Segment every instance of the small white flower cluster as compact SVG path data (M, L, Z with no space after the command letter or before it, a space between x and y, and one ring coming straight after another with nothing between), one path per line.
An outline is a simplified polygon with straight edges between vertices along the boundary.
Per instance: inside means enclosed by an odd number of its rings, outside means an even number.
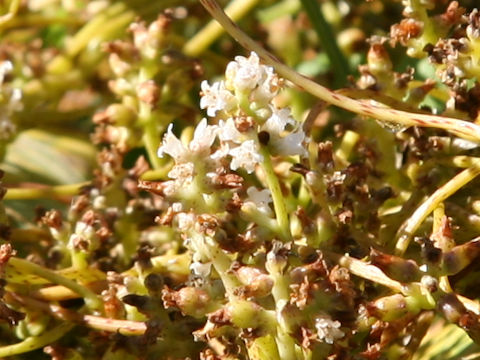
M165 153L169 155L175 160L175 165L171 170L168 175L173 181L166 183L165 192L166 196L173 196L179 188L187 184L191 183L195 174L195 165L204 167L214 171L215 166L209 166L208 159L212 165L215 165L216 161L214 156L210 154L212 145L216 138L217 130L216 126L207 125L207 120L203 119L196 127L193 138L187 147L172 132L172 124L169 125L167 132L164 137L163 142L158 151L158 156L162 158ZM208 169L206 174L208 177Z
M233 171L243 167L249 173L254 171L256 165L264 160L259 151L259 146L258 134L262 132L268 133L268 146L272 154L288 156L299 155L306 156L306 151L303 145L305 141L305 135L299 124L292 118L289 108L279 109L272 104L273 98L277 95L282 83L272 68L261 64L258 55L252 51L249 58L239 56L232 62L228 64L225 75L225 81L216 82L211 85L206 81L201 83L202 93L200 104L202 109L207 109L207 116L219 118L218 127L218 136L222 144L222 154L231 156L232 160L230 166ZM240 132L238 124L247 120L254 122L251 127Z
M16 132L16 126L12 121L11 117L13 112L19 111L23 109L23 105L21 101L22 93L20 89L16 88L12 88L4 84L5 75L13 70L13 64L9 61L4 61L0 63L0 135L0 139L5 141L11 139Z
M207 111L208 117L216 117L217 125L207 125L207 120L203 119L195 130L193 140L186 146L174 135L171 124L158 151L160 157L168 153L175 161L175 165L169 173L172 182L165 184L166 195L173 195L181 187L192 182L194 176L199 174L199 168L203 168L201 173L207 177L212 176L218 164L228 162L231 170L243 169L250 173L254 172L257 165L263 162L264 158L260 150L261 145L259 134L264 133L266 140L262 142L269 150L272 155L292 156L297 155L306 156L305 143L305 135L299 123L293 119L289 109L280 109L273 105L272 101L279 91L281 82L271 67L261 65L259 57L253 51L249 58L239 56L227 66L225 81L220 81L210 85L205 81L201 84L202 94L199 106ZM214 153L211 148L217 138L220 146Z
M317 329L317 333L318 339L327 343L328 344L333 344L337 339L341 339L345 335L343 331L340 330L341 324L339 321L333 321L329 316L325 314L315 318L315 328Z

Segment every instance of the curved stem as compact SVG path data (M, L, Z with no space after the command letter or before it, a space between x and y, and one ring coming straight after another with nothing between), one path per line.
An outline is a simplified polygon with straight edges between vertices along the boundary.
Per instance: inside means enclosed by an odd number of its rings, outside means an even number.
M399 229L396 236L397 240L396 249L396 254L401 256L406 250L414 233L429 214L436 208L439 203L443 201L473 179L480 174L480 161L475 161L471 166L458 174L437 190L417 208L413 214L405 221Z
M157 155L157 150L159 146L160 142L160 136L158 133L156 125L154 121L149 121L144 127L144 132L143 139L148 156L154 170L158 170L162 168L162 163L161 159Z
M50 270L26 260L15 257L11 257L6 267L13 266L17 271L21 270L24 272L30 273L50 281L55 284L62 285L70 289L83 297L87 306L93 309L101 310L103 306L102 302L95 293L83 286Z
M64 185L52 186L43 186L43 184L41 188L7 188L7 191L4 197L5 200L23 200L43 198L57 198L65 196L70 196L77 195L81 188L86 186L90 184L90 181L80 182L82 183Z
M19 343L6 346L0 347L0 358L16 355L24 353L41 348L47 345L56 341L65 335L69 331L75 326L71 323L63 323L49 331L44 332L42 335L34 337L30 337L23 341Z
M226 30L231 35L243 46L248 49L255 52L262 58L265 63L274 67L279 74L311 94L329 103L352 112L369 117L384 121L388 123L399 124L407 127L412 126L429 127L443 129L459 137L476 141L480 141L480 126L469 122L453 118L431 115L414 113L382 107L362 101L355 100L346 96L337 93L316 83L310 79L294 71L294 70L280 62L274 56L264 49L235 25L214 0L199 0L202 4L211 14Z
M260 152L264 159L262 166L265 173L267 184L271 192L274 206L275 213L280 230L280 235L283 241L287 241L291 239L289 220L283 196L278 178L274 171L273 166L271 160L270 154L266 148L262 146Z

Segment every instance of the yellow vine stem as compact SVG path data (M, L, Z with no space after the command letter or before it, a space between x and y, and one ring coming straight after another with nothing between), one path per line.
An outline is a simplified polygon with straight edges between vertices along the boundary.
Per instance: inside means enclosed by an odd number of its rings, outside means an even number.
M373 103L354 99L333 91L316 83L310 79L298 73L289 67L283 64L271 54L263 48L240 29L236 25L225 13L215 0L200 0L201 3L210 13L225 29L228 33L232 36L244 47L257 53L267 65L273 66L280 75L295 84L299 87L322 100L349 111L386 122L407 127L412 126L429 127L443 129L453 134L462 138L480 142L480 126L469 122L458 119L426 114L415 113L389 108L382 104L379 106Z
M118 319L112 319L99 316L89 315L84 315L80 313L65 309L59 306L34 299L14 293L7 293L7 301L11 301L19 303L28 308L40 309L48 313L57 319L98 330L121 334L127 336L134 336L143 335L148 327L144 322Z
M41 348L56 341L65 335L69 331L74 327L74 324L68 323L63 323L50 330L45 332L41 336L30 337L19 343L0 347L0 358L3 358L24 353Z
M103 309L103 304L99 297L92 291L76 282L58 274L53 271L26 260L15 257L11 257L7 263L7 267L12 266L16 270L20 270L37 276L46 279L55 284L62 285L83 297L87 306L92 309L101 310Z
M434 210L433 213L433 217L432 238L434 238L434 242L436 247L440 248L444 252L449 251L454 244L453 240L445 238L441 233L442 226L445 215L445 207L443 202L440 202ZM449 280L447 275L439 277L439 285L440 289L447 293L453 292Z
M415 232L428 215L443 201L480 174L480 160L472 161L472 165L458 174L438 189L424 201L406 221L400 227L396 235L397 242L396 245L396 254L400 256L404 254L410 242L411 238Z
M7 191L3 199L10 200L23 200L43 198L59 198L67 196L77 195L82 187L84 187L90 184L90 181L73 184L53 186L44 186L37 188L7 188Z

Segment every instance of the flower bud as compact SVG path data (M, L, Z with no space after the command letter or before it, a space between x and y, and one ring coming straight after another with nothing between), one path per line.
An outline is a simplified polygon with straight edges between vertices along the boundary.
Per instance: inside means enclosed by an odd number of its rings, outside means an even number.
M462 315L466 313L466 310L463 304L459 300L454 293L448 293L440 298L437 302L438 307L444 316L448 321L453 323L457 323Z
M417 264L412 260L408 260L392 255L386 254L372 248L370 255L370 259L372 264L378 267L387 274L390 278L403 282L407 282L416 281L421 278L421 273L419 269Z
M374 75L386 73L391 72L392 68L392 63L388 54L381 42L376 42L371 44L370 48L367 55L368 68L370 72Z
M247 266L241 266L236 272L237 276L241 283L245 285L240 291L242 296L249 297L264 297L270 294L271 290L273 286L273 281L271 277L260 270L259 269Z
M456 246L449 251L444 253L442 257L442 263L441 268L445 275L451 275L456 274L469 265L480 253L480 238L476 238L476 239L464 244Z
M367 309L370 314L384 321L391 321L400 318L408 313L407 304L405 297L399 294L394 294L396 295L387 296L377 299L373 303L367 304Z
M281 242L275 241L273 244L272 250L267 254L266 263L266 268L269 273L273 275L278 275L282 274L287 264L287 258L284 250L286 250Z
M180 309L182 313L197 318L203 318L211 309L211 296L204 290L193 287L185 287L177 291L166 288L162 291L162 298L165 308L176 307Z

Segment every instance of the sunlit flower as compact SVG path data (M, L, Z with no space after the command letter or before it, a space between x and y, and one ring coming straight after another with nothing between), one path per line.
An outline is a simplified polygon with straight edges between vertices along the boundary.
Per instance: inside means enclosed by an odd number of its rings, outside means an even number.
M232 160L230 166L231 170L236 170L241 167L245 169L248 173L252 173L255 169L255 166L263 161L263 156L259 152L257 144L252 140L247 140L241 144L241 145L230 150L228 154L232 156Z
M211 272L211 269L212 265L210 262L206 263L203 263L199 261L193 261L190 266L190 271L191 269L192 273L202 278L206 278Z
M168 175L171 179L175 179L181 181L181 182L190 181L193 179L194 173L194 164L190 162L185 163L176 165L172 168L168 174Z
M168 126L167 132L164 136L162 144L158 150L158 156L162 158L165 153L174 158L176 162L181 162L187 154L188 152L186 148L178 138L172 133L173 123Z
M277 95L278 91L281 86L281 81L276 73L272 67L264 66L264 71L262 79L258 85L256 89L254 89L251 95L252 101L259 103L268 103Z
M188 213L182 212L176 215L176 220L178 225L178 229L185 232L193 228L195 224L196 216L196 215L192 213Z
M232 118L230 118L225 121L221 120L220 119L218 126L219 131L218 132L219 139L222 141L231 141L237 143L241 143L242 141L242 134L238 131Z
M295 132L290 133L283 137L272 137L269 144L273 151L275 155L279 155L292 156L296 155L305 156L307 155L307 151L304 145L305 139L305 134L301 128Z
M217 133L217 126L211 125L207 125L207 119L203 118L197 126L194 132L193 140L189 144L189 150L197 154L204 153L210 153L212 144L215 140Z
M202 119L195 129L194 136L187 148L172 132L173 124L170 124L164 137L162 144L158 150L158 156L162 158L165 153L171 156L177 164L185 162L194 155L200 155L209 154L211 146L215 140L217 127L215 126L207 125L207 119Z
M265 71L265 66L261 65L259 57L256 53L252 52L248 58L240 56L235 57L235 61L230 62L227 66L225 74L226 76L226 87L229 89L242 91L255 89L262 78Z
M206 80L201 83L201 92L200 107L203 109L207 109L207 116L214 117L218 111L223 111L228 112L234 109L237 105L237 100L231 92L225 88L225 83L222 81L214 83L210 86Z
M290 109L286 108L282 109L278 109L273 106L269 106L272 112L271 115L263 125L261 130L269 132L270 135L280 135L285 129L287 125L295 125L295 120L291 116Z

